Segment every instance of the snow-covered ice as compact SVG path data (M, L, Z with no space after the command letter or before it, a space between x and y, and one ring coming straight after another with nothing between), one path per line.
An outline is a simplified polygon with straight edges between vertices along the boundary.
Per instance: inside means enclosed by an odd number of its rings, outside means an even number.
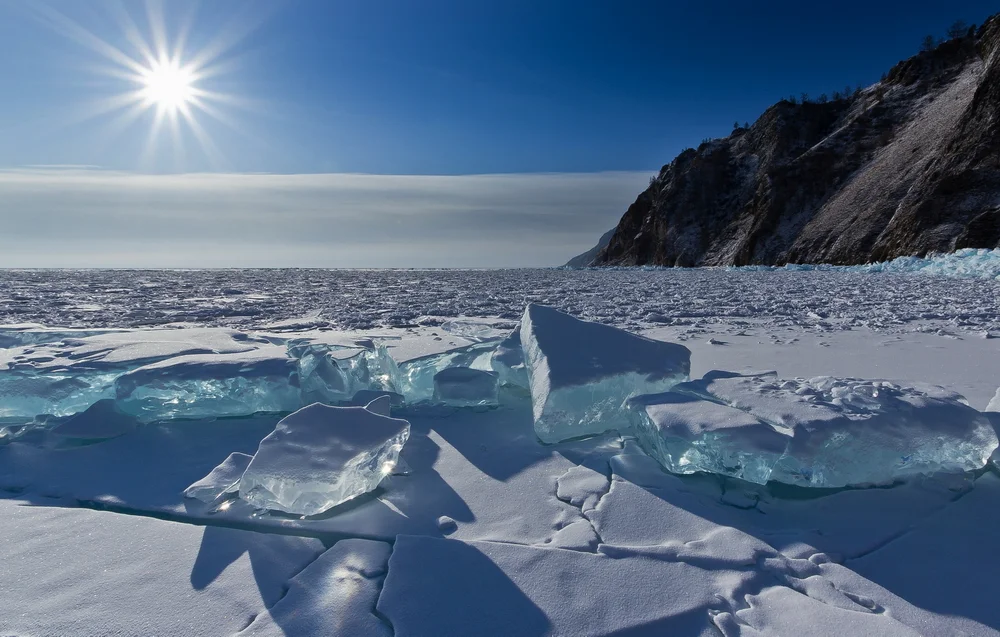
M316 515L377 487L393 470L409 434L410 426L407 421L388 417L390 398L384 395L367 407L331 407L317 403L301 409L281 420L273 432L261 441L258 449L240 479L239 498L259 508L303 515Z
M1000 371L1000 283L986 278L939 278L882 272L773 270L430 272L411 271L5 272L0 277L0 317L22 325L0 330L0 375L15 371L39 384L18 394L0 394L0 409L12 405L0 428L0 525L7 540L0 549L1 633L15 635L446 634L999 635L1000 622L991 575L1000 568L992 530L999 524L1000 484L995 467L904 475L880 488L812 488L755 478L742 449L766 457L788 424L866 422L868 429L897 431L908 445L936 432L940 452L980 426L972 424L995 397ZM736 370L735 387L694 381L640 397L661 424L693 441L712 432L721 460L688 454L688 461L742 468L745 474L669 473L641 447L643 432L626 430L540 445L530 397L504 371L517 370L525 300L649 338L686 345L695 378L717 369ZM366 405L374 419L405 413L410 436L376 487L316 516L261 509L238 495L248 464L285 414L307 401ZM175 371L146 377L141 387L190 379L239 378L244 360L281 360L281 373L246 378L284 377L292 400L282 413L255 413L245 405L228 413L184 414L187 388L165 393L139 423L115 399L115 379L147 366ZM419 402L434 403L434 375L461 366L499 374L501 400L495 409L421 409ZM76 383L107 374L76 396L53 400L48 383ZM300 475L311 466L282 453L274 465ZM420 401L402 397L407 366L418 380ZM71 297L92 309L39 302L55 294ZM323 457L301 445L281 445L286 451ZM312 433L334 438L336 427L321 427ZM798 400L821 405L801 415ZM824 441L823 427L815 427L808 438ZM349 435L372 433L369 427L350 427ZM587 339L579 355L600 347Z
M715 472L762 484L772 480L794 485L826 488L886 484L909 476L942 472L959 473L981 469L998 445L997 436L987 420L955 393L933 387L909 388L882 381L820 377L809 379L780 379L773 373L746 375L712 371L702 379L677 385L671 393L638 397L630 401L639 442L666 468L674 473Z
M549 307L531 304L525 310L520 327L522 348L530 384L536 433L543 442L551 443L629 426L623 403L633 395L663 391L686 379L690 370L690 353L684 346L656 341L603 325L579 320Z

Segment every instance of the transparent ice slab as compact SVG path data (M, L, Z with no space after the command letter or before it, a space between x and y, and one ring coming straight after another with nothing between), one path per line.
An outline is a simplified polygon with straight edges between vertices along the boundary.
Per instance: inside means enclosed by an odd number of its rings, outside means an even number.
M465 367L490 372L490 361L493 351L499 342L499 339L479 343L408 361L399 366L400 386L399 392L403 395L408 404L433 401L435 388L434 378L439 372L452 367Z
M250 415L254 413L292 411L303 405L300 393L297 361L286 356L282 348L270 348L241 354L180 356L130 371L115 380L116 398L122 410L144 421L184 418L202 418Z
M779 379L774 373L746 375L712 371L702 379L676 386L673 392L659 396L642 396L630 401L638 439L646 451L672 472L710 471L763 484L770 480L799 486L831 488L888 484L915 475L972 471L982 468L998 445L997 436L987 419L953 392L938 387L905 387L884 381L845 378Z
M498 376L495 372L463 367L451 367L438 372L434 377L434 390L433 401L438 404L459 407L488 406L498 406L499 402L498 395L499 389Z
M0 418L31 418L37 415L69 416L83 411L99 400L114 397L114 382L121 371L77 369L50 369L39 372L29 369L0 370Z
M199 500L207 504L216 502L225 495L238 493L240 479L252 459L251 455L235 452L229 455L224 461L213 469L208 475L189 486L184 492L185 497Z
M628 398L641 394L662 392L687 379L690 368L690 352L684 346L650 339L608 326L580 320L548 307L532 304L526 308L521 322L520 339L530 382L535 431L541 441L549 443L630 426L624 403Z
M289 356L299 361L304 403L349 401L357 392L364 390L398 392L401 381L399 368L383 343L362 339L350 345L335 345L297 340L290 341L286 347Z
M522 350L520 335L520 326L518 326L502 341L498 344L492 355L490 363L493 370L498 374L500 384L519 387L529 389L529 381Z
M380 415L389 411L389 397L382 397L367 407L334 407L318 404L308 406L288 416L278 423L274 431L262 440L256 453L240 479L239 497L257 507L301 515L315 515L376 488L383 478L392 472L399 458L400 451L408 438L410 427L407 421Z

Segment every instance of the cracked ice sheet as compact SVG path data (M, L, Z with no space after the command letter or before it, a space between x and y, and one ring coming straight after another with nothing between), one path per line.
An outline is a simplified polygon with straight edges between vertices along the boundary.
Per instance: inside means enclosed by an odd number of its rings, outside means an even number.
M261 609L274 605L283 596L285 583L324 550L318 540L175 523L134 516L72 508L27 505L0 498L0 534L7 539L0 543L0 588L3 592L3 610L0 614L0 634L82 636L101 634L191 637L231 634L245 627Z
M287 594L268 610L258 615L252 623L238 635L248 636L325 635L392 637L393 633L390 627L373 612L380 592L392 548L388 543L357 539L339 541L289 581Z
M698 541L722 527L732 527L791 557L807 557L820 551L836 559L858 555L881 546L923 519L948 506L954 498L972 485L963 482L915 481L887 489L842 490L804 499L793 499L797 492L787 492L793 497L779 497L747 483L704 475L680 477L664 473L653 459L641 454L629 440L625 452L611 459L613 478L610 490L591 511L584 512L605 543L628 546L651 546Z
M392 623L397 637L432 635L605 635L633 629L638 634L713 635L708 609L719 604L716 594L726 595L749 575L733 572L711 572L680 562L667 562L643 556L618 559L598 554L485 542L471 542L401 535L396 541L378 608Z
M497 634L526 635L718 635L717 628L736 636L751 623L740 614L745 610L756 610L767 615L748 617L764 630L743 634L832 634L804 632L818 614L829 621L825 628L849 626L858 630L852 634L916 635L915 631L889 616L875 613L864 597L843 592L820 574L819 566L808 561L777 558L749 564L694 552L684 555L665 551L625 549L606 545L591 553L486 542L471 542L401 535L396 541L377 608L393 625L396 636ZM775 615L795 617L794 630L770 631Z
M1000 479L995 473L986 473L976 481L976 487L946 508L915 525L911 530L882 547L860 558L846 561L846 566L889 592L888 599L880 599L879 595L868 593L874 600L903 617L910 605L937 615L954 615L959 629L971 634L1000 634L1000 606L996 605L996 588L991 586L992 574L1000 571L1000 554L997 550L996 534L1000 524ZM897 611L898 598L905 600L907 605Z
M598 438L551 447L538 444L533 431L528 403L480 413L459 410L440 418L411 418L411 436L400 456L410 468L407 475L390 475L375 492L352 500L314 519L279 515L253 516L249 505L239 502L213 514L211 505L182 497L185 488L206 476L233 452L253 454L260 440L274 429L278 416L150 425L124 436L98 444L63 450L45 449L18 442L0 446L0 489L93 502L138 512L164 514L180 519L263 529L274 529L332 538L357 537L390 541L401 533L538 544L552 542L557 531L575 522L585 522L579 508L557 498L557 479L576 466L579 459L593 455L606 465L608 457L620 451L617 437ZM455 528L440 528L437 520L444 515L456 521ZM573 545L590 545L591 538L562 538Z

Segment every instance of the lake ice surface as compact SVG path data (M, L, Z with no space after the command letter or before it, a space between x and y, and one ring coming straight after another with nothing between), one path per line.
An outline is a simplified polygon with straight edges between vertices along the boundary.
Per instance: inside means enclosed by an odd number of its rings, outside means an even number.
M0 526L9 540L0 546L0 589L6 592L2 634L90 635L96 632L175 635L262 634L552 634L829 635L1000 634L993 573L1000 567L993 531L1000 525L1000 479L993 464L975 472L914 477L881 488L815 489L752 482L703 473L681 476L668 473L625 431L547 445L537 441L527 389L507 386L496 409L402 410L411 427L397 465L375 490L314 517L259 510L237 498L231 483L284 414L266 413L215 419L180 409L178 417L133 425L128 419L99 422L103 407L74 422L69 414L87 408L66 397L67 415L14 414L0 426ZM714 369L744 373L775 370L780 378L832 377L888 380L903 387L928 382L964 396L973 409L984 410L1000 387L1000 281L844 271L368 271L226 271L8 271L0 273L0 322L23 325L0 329L0 365L17 367L24 376L62 366L96 370L87 404L115 396L105 377L184 356L225 357L295 343L330 344L342 352L365 338L381 342L403 371L429 361L432 381L441 353L508 336L529 301L689 348L692 379ZM150 327L166 327L175 338L150 340Z

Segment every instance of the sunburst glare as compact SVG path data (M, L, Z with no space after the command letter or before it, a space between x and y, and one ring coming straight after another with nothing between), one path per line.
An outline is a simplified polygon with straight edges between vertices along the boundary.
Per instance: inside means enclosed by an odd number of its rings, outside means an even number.
M203 84L210 78L216 78L233 67L232 60L222 60L228 52L259 25L260 20L247 21L245 13L217 31L215 37L197 50L188 48L187 43L194 16L188 14L174 34L170 34L161 2L150 0L145 3L146 34L124 5L112 3L109 15L120 31L121 38L103 38L43 2L33 6L36 15L52 28L101 56L109 65L102 66L98 72L105 76L128 82L129 88L116 94L103 96L81 111L75 119L79 122L103 116L113 115L108 127L108 141L135 123L144 113L153 112L152 121L142 159L152 161L164 134L165 122L169 124L169 138L178 157L183 155L183 127L195 139L209 161L217 166L227 163L199 119L206 116L242 133L223 106L247 107L246 101L230 94L210 90ZM124 47L114 45L116 41L128 44Z
M161 59L153 64L141 74L142 93L146 103L168 111L183 109L197 96L198 91L195 86L196 76L190 69L181 66L177 60Z

